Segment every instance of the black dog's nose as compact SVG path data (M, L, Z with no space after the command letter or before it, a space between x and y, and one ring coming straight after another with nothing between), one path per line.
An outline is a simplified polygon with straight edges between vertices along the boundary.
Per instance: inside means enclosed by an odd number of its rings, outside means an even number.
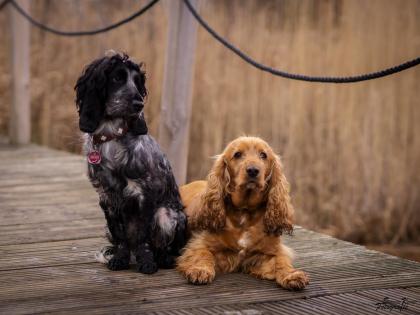
M249 177L253 178L257 177L259 173L259 169L255 167L248 167L246 170Z

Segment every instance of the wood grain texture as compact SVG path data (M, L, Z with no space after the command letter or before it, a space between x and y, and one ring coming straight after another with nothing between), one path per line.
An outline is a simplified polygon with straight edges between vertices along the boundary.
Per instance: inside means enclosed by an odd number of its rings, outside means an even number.
M420 264L367 249L362 246L338 240L329 236L309 231L297 226L293 236L283 236L284 243L293 248L296 254L295 265L309 273L311 284L303 292L290 292L277 287L274 282L258 280L244 274L221 275L210 286L190 286L175 270L162 270L152 275L138 274L133 269L119 272L112 272L94 260L94 252L108 242L103 238L105 221L97 203L97 196L84 174L85 162L81 157L34 146L16 148L2 145L0 149L0 156L4 162L0 167L0 314L68 313L81 314L139 313L144 314L336 314L373 314L377 303L388 297L393 301L408 298L408 309L401 314L417 314L420 310Z
M168 34L168 40L166 53L161 108L159 131L159 142L166 154L172 166L175 178L180 185L185 183L187 174L187 166L189 142L189 137L190 121L192 106L192 97L194 70L196 36L198 25L183 2L178 0L176 1L171 0L166 2L169 25ZM190 1L195 8L199 5L196 0Z
M13 90L9 130L9 134L11 143L18 144L28 144L31 139L31 115L29 82L30 78L30 27L29 22L22 17L16 10L10 6L9 9L11 36L12 46L11 44L10 58L12 61L12 92ZM30 1L26 0L19 0L18 3L27 13L30 8Z

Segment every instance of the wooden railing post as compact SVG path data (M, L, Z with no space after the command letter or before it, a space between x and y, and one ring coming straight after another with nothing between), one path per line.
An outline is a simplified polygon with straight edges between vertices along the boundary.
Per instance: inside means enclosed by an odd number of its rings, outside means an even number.
M10 4L9 9L11 36L11 62L12 84L12 96L9 125L9 134L10 142L14 144L28 144L30 141L31 128L30 123L30 94L29 90L30 68L30 25ZM29 12L29 0L16 0L25 11Z
M189 138L189 132L191 112L191 104L195 48L197 28L197 24L186 7L182 0L170 0L166 2L168 10L169 21L168 26L168 39L165 64L159 133L158 141L167 155L171 163L178 184L182 184L186 182ZM192 3L196 8L199 0L193 0Z

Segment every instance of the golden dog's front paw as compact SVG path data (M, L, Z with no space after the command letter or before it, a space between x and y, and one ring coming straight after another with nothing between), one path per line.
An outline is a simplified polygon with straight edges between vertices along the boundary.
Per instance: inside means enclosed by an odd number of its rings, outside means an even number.
M194 268L184 273L184 275L190 283L195 284L206 284L210 283L214 280L215 276L215 270Z
M288 290L301 290L305 288L309 283L309 279L305 272L299 270L295 270L279 281L278 282L279 285L284 288Z

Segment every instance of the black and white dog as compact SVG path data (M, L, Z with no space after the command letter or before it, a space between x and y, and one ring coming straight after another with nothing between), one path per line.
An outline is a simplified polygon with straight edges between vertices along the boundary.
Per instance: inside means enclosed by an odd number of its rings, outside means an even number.
M85 134L84 148L88 161L88 174L91 182L99 194L99 203L105 215L109 232L108 237L112 244L104 254L108 257L106 263L110 270L128 269L131 254L135 257L138 271L144 273L152 273L157 271L158 267L169 268L173 266L175 258L185 243L186 218L183 212L179 192L169 162L154 139L149 135L143 112L144 102L147 92L145 85L145 72L125 54L113 54L96 60L88 65L76 83L76 102L79 114L79 127Z

